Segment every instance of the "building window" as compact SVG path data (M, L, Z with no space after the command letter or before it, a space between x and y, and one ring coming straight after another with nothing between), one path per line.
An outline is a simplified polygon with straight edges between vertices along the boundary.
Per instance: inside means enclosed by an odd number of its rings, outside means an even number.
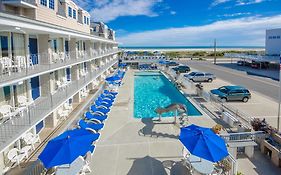
M280 36L277 36L277 39L280 39Z
M54 0L49 0L49 8L54 10Z
M68 16L71 17L72 17L72 8L70 7L68 7Z
M77 10L73 9L73 18L76 19L76 11Z
M89 18L87 18L87 25L89 25Z
M9 46L8 41L8 36L0 36L0 57L8 57L9 53L8 55L8 49L9 51L8 46Z
M40 4L44 6L47 6L47 0L40 0Z
M273 36L273 39L276 39L276 36Z
M86 16L84 16L84 24L86 24Z

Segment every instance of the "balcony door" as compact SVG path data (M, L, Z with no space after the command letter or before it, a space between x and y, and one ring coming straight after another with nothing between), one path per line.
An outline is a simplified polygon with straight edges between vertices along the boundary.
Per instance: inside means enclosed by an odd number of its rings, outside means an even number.
M36 98L40 97L40 83L39 76L31 78L31 82L32 96L33 100L38 99Z
M68 54L69 52L69 41L66 40L65 43L65 53Z
M34 65L38 64L38 51L37 38L29 38L29 46L30 58L32 62L33 66Z

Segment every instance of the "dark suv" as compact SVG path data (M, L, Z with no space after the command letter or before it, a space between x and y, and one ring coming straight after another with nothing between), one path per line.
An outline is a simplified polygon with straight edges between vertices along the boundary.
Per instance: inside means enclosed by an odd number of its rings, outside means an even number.
M188 66L179 66L172 69L175 71L181 73L186 73L190 71L190 67Z
M251 94L248 89L245 88L240 86L222 86L222 87L209 91L213 94L217 96L221 99L222 102L231 101L241 101L246 102L251 98Z

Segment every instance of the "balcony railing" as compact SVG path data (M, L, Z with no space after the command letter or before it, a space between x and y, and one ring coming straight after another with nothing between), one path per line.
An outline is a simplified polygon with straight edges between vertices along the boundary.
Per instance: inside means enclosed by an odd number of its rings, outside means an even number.
M31 55L29 59L23 56L15 57L11 59L7 57L0 58L0 87L6 86L21 81L28 79L32 77L37 76L57 70L66 67L89 61L107 56L118 53L118 50L110 50L108 53L99 54L96 52L92 52L90 56L83 52L71 52L64 54L49 54L43 53L36 55ZM43 63L43 60L47 60L49 58L51 63ZM33 60L40 60L36 61Z
M34 105L29 107L23 114L23 116L15 118L7 122L0 125L0 152L4 150L8 145L12 143L16 140L25 132L30 128L36 124L41 121L54 111L55 109L77 93L79 91L115 64L117 63L117 60L112 60L107 64L101 67L97 70L89 73L85 76L78 80L73 81L68 84L65 88L60 90L53 94L49 94L45 96L40 97L40 99L36 100Z

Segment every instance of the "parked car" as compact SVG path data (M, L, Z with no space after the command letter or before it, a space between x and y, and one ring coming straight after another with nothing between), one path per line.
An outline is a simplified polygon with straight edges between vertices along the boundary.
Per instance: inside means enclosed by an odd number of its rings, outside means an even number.
M251 94L248 89L245 88L240 86L223 86L219 88L211 90L210 92L215 95L223 101L221 102L232 101L241 101L246 102L251 98Z
M169 66L178 66L179 64L179 63L172 61L171 61L167 63L166 64L167 68Z
M172 69L175 71L181 73L186 73L190 71L190 67L188 66L183 66L185 65L181 66L178 66Z
M211 74L212 73L198 72L192 72L186 75L184 75L185 77L194 82L201 82L205 81L207 82L211 82L215 79L216 79L215 75Z
M238 61L237 60L237 65L240 66L251 66L251 63L250 63L246 61L240 61L242 60Z

